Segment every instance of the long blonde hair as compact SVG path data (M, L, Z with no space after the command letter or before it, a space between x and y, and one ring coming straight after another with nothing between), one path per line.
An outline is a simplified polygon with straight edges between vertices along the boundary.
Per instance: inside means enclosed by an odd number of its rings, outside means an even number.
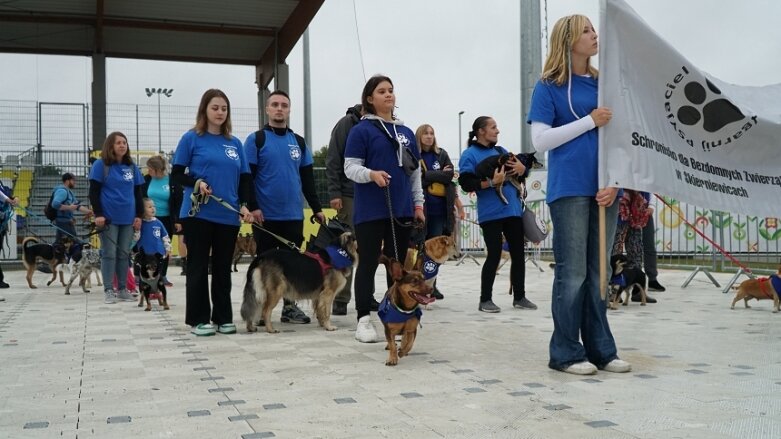
M423 151L423 146L421 142L421 138L424 133L427 129L431 129L431 131L435 133L435 131L430 124L421 124L417 129L415 133L416 141L420 151ZM432 147L433 152L438 155L440 152L436 138L436 134L434 137Z
M569 80L571 73L571 55L572 47L581 36L583 28L588 24L589 20L586 16L577 14L560 18L554 25L551 34L548 54L543 68L542 79L553 82L557 85L561 85L565 83ZM588 73L594 78L598 78L598 70L590 65L590 58L587 62Z

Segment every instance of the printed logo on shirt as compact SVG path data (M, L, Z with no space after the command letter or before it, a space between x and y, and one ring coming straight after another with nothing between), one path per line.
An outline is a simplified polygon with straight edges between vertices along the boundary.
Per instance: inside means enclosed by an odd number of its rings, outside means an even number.
M124 169L122 170L123 174L123 179L126 181L132 181L133 179L133 174L132 169L127 168L129 169Z
M236 147L232 145L223 145L225 149L225 153L227 157L233 160L237 160L239 159L239 155Z
M161 238L161 228L159 227L153 227L153 236L156 238Z
M438 160L435 160L431 167L432 170L440 170L441 168L441 166Z
M409 146L410 142L410 141L404 133L397 133L397 139L401 146L405 147Z
M165 183L162 187L162 190L166 192L170 191L170 185L166 184Z
M302 158L301 157L301 151L300 147L296 144L289 144L289 153L292 160L297 161Z

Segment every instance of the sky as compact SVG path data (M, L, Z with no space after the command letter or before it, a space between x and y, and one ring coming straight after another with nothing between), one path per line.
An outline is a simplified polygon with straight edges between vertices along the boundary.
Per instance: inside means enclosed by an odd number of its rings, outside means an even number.
M312 145L315 150L327 144L331 129L347 108L358 102L365 78L380 72L393 78L397 99L397 116L413 129L426 122L434 127L439 144L455 158L459 156L458 112L462 110L462 142L474 119L484 114L495 118L500 129L499 143L512 151L521 151L520 52L520 2L512 0L393 0L327 0L310 25L312 112ZM781 3L776 0L748 0L741 2L718 0L626 0L644 20L696 66L725 81L743 85L765 85L781 82L781 28L776 21L781 14ZM155 104L143 93L146 87L174 88L173 97L164 99L163 104L197 106L203 90L214 87L224 90L235 108L257 107L257 90L254 80L254 67L117 59L107 59L107 101L111 103ZM91 66L90 58L36 55L0 54L0 99L67 102L88 102L90 98ZM541 0L543 35L559 17L577 12L589 16L599 32L599 0L547 0ZM288 58L292 105L291 128L303 134L303 54L300 41ZM248 133L235 133L242 141ZM547 48L543 40L543 58Z

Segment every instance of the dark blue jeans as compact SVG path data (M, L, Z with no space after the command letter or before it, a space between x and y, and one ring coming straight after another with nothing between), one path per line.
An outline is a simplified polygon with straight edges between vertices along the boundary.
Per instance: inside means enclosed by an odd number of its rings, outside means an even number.
M553 249L556 264L552 292L552 314L555 328L549 346L550 358L549 367L560 371L573 364L587 360L600 368L618 357L615 341L609 327L606 312L606 300L601 300L599 288L599 241L598 206L593 197L566 197L549 204L553 228ZM609 257L616 226L618 202L614 202L606 211L607 256ZM612 274L608 264L607 279Z

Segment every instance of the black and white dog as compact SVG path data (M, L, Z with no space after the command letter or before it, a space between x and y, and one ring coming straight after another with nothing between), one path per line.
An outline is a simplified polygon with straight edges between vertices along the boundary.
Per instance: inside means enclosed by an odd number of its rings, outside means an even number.
M80 277L79 286L81 286L84 293L88 293L91 286L90 276L94 273L97 279L97 285L102 286L100 274L101 263L100 250L92 248L89 243L79 244L70 256L70 261L63 267L70 272L70 277L65 289L65 295L69 295L71 286L78 275Z
M157 253L147 254L141 248L133 259L134 263L134 270L138 278L138 285L140 290L138 307L142 307L146 300L146 306L145 311L151 311L151 306L150 299L157 295L159 305L165 310L170 310L169 306L167 302L167 292L162 274L164 255Z
M613 272L610 282L611 292L611 297L609 307L614 310L617 309L618 302L622 300L624 306L627 306L635 290L639 290L641 301L641 306L645 306L647 302L647 296L646 292L647 286L647 278L643 270L628 259L626 255L622 254L612 255L610 262ZM626 297L620 299L623 292Z

